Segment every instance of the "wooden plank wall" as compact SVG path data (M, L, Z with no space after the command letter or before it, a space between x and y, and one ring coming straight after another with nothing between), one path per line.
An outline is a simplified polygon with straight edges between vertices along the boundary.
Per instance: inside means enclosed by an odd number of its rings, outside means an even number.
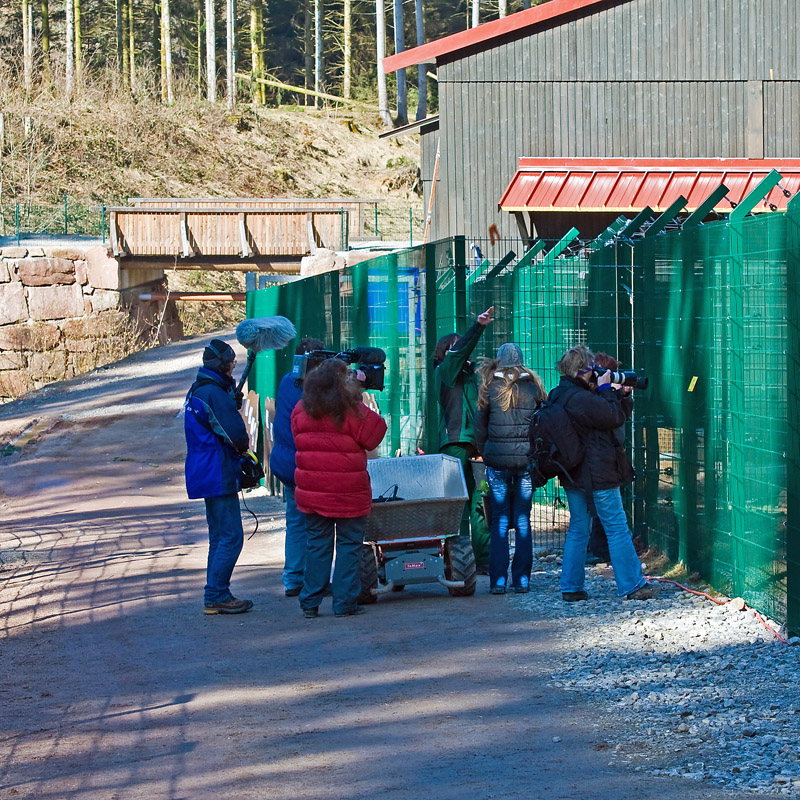
M118 208L110 209L112 222L116 225L119 247L124 253L134 256L163 256L182 257L184 250L180 219L185 218L188 243L193 255L202 256L242 256L240 214L244 214L249 255L272 256L305 256L311 251L308 223L312 222L316 235L316 245L336 250L342 247L342 217L339 210L314 209L274 210L246 208ZM345 221L345 246L347 234Z
M460 234L487 239L489 224L498 224L502 237L519 237L512 217L497 210L497 202L515 172L519 156L590 157L703 157L800 158L800 27L796 0L629 0L576 19L438 64L442 158L433 229L435 239ZM436 148L435 136L423 137L423 165L433 162L427 151Z

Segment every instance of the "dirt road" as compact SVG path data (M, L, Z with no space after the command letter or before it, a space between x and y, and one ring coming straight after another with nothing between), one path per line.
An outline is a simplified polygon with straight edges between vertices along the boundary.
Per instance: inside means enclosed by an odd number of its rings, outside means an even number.
M270 497L253 499L261 520L261 531L247 542L234 577L234 593L255 600L254 612L238 617L206 617L201 613L206 537L202 502L186 500L182 474L182 420L176 417L201 355L197 340L149 352L0 410L0 445L16 440L19 450L0 458L0 704L0 798L62 799L253 798L356 800L376 797L481 800L485 798L708 798L736 796L678 779L656 779L608 765L614 725L577 696L545 685L563 652L555 645L550 624L488 592L484 577L474 598L451 598L439 587L384 596L360 618L335 619L326 603L318 620L303 620L296 600L283 597L281 505Z

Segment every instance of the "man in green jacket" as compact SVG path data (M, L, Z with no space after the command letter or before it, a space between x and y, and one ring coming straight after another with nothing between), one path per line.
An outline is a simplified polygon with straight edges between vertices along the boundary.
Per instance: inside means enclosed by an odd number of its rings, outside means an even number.
M474 424L478 393L478 380L470 357L486 327L493 321L493 306L478 316L476 321L463 336L453 333L440 338L434 351L434 386L440 409L439 432L440 452L457 458L462 462L469 498L461 521L461 535L470 535L470 517L472 517L472 542L477 566L482 567L488 564L489 532L484 519L473 511L473 496L477 502L481 495L475 492L475 483L469 459L477 455Z

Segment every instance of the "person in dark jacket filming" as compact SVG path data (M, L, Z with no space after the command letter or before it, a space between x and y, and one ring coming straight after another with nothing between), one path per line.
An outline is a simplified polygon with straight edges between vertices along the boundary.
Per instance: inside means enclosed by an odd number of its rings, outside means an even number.
M275 416L272 429L273 435L273 445L270 455L270 470L283 484L286 507L285 516L285 562L282 576L286 598L299 596L302 587L306 556L307 536L305 516L297 507L295 500L295 484L294 479L296 450L291 428L291 415L303 392L303 382L290 373L281 379L277 392ZM299 355L324 350L323 341L305 336L298 344L294 354ZM308 371L319 365L320 361L309 360Z
M250 611L253 601L235 598L230 591L231 576L243 545L243 530L238 495L241 488L239 458L249 449L249 438L245 424L237 408L237 396L232 373L236 362L234 350L222 339L212 339L203 351L203 363L184 403L184 422L187 451L185 469L187 492L190 499L204 498L209 532L209 547L206 584L204 592L204 614L236 614Z
M540 402L544 400L544 390L537 374L523 365L523 353L515 343L505 343L499 348L495 359L487 361L480 369L481 381L478 397L478 409L475 420L476 443L484 461L489 489L490 519L489 577L491 594L505 594L509 567L508 529L515 528L515 550L511 569L514 592L528 593L532 562L532 544L530 520L533 492L528 462L529 442L528 431L532 416Z
M584 591L586 550L590 532L592 505L606 533L618 595L628 599L645 600L657 594L657 588L646 581L632 541L621 499L620 486L633 480L633 471L624 449L620 444L615 432L630 415L633 402L611 386L609 372L596 376L594 371L593 354L585 346L579 345L565 352L557 366L562 375L559 385L551 391L548 401L562 406L585 448L584 461L568 475L558 476L567 495L570 514L570 520L565 542L560 584L563 601L585 601L589 595ZM596 392L593 384L596 377Z

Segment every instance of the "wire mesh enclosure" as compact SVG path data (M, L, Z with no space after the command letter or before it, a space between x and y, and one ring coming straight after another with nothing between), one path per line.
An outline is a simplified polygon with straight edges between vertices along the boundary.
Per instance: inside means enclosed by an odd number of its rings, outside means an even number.
M625 436L638 477L623 491L633 532L726 593L742 596L750 605L800 630L800 534L794 512L800 498L800 415L798 411L800 332L800 206L791 202L788 211L676 230L624 243L612 239L573 255L556 246L547 255L503 253L486 258L461 237L383 256L352 268L248 294L248 315L284 314L294 321L300 335L315 335L335 350L365 344L387 352L386 390L374 399L390 428L380 453L384 457L438 451L438 405L432 390L432 351L441 334L464 331L481 311L494 305L496 321L485 330L473 357L491 357L501 343L513 341L523 349L526 365L538 373L548 391L559 381L555 364L565 350L578 342L607 353L650 377L649 389L635 392L634 412ZM531 521L536 549L561 546L569 518L563 492L554 481L535 493ZM291 352L259 354L255 381L260 397L273 397L280 376L291 369Z

